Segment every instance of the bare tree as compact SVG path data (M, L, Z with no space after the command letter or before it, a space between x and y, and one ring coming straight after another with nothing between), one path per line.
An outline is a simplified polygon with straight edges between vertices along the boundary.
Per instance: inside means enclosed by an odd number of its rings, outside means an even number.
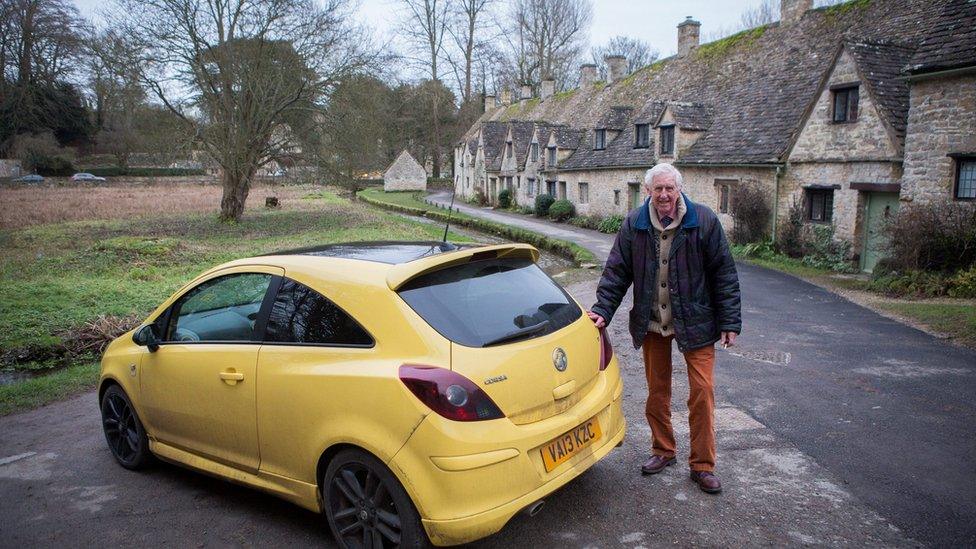
M489 41L495 33L493 32L496 26L489 11L498 0L452 0L450 12L452 22L447 28L457 55L449 48L446 53L446 58L454 73L463 102L471 101L477 60L484 57L490 49Z
M573 66L580 60L587 38L587 33L593 17L591 0L513 0L509 16L513 32L509 34L509 45L512 71L522 83L537 86L544 78L555 78L558 88L563 89L572 81Z
M134 57L139 79L154 96L182 120L187 129L220 168L223 191L220 219L237 221L242 215L252 179L258 168L294 149L288 122L311 117L341 77L371 60L362 48L364 33L349 23L350 5L345 0L117 0L112 14L107 17L114 34L127 42L127 49Z
M450 6L448 0L398 0L405 13L400 29L416 55L412 59L428 69L431 82L440 82L438 63L443 54L445 33L451 18L449 10ZM441 168L441 153L439 144L441 140L440 112L443 106L438 103L442 94L429 94L425 99L432 101L430 122L433 130L430 142L434 177L439 177Z
M703 38L704 42L714 41L741 31L758 27L772 23L780 19L780 4L779 0L760 0L759 4L745 10L740 16L739 22L729 26L721 27L714 31L707 33Z
M617 36L610 39L607 44L591 49L593 61L599 68L601 78L607 81L609 71L604 60L606 56L619 55L626 57L628 64L627 71L631 73L638 69L654 62L659 58L659 52L644 41L625 36Z

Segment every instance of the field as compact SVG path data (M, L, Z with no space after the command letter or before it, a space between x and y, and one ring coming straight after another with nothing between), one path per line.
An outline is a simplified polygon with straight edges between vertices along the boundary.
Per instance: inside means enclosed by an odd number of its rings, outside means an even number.
M226 260L285 249L344 241L441 239L443 226L416 221L341 198L335 190L319 186L255 187L250 193L244 218L237 224L221 224L215 219L221 190L218 185L176 180L150 184L128 183L86 187L56 186L0 188L0 379L28 370L58 373L0 387L0 414L61 397L69 386L77 389L94 383L97 355L89 350L107 335L135 325L162 300L200 272ZM265 197L278 196L282 207L271 210L264 208ZM470 240L452 231L450 240Z

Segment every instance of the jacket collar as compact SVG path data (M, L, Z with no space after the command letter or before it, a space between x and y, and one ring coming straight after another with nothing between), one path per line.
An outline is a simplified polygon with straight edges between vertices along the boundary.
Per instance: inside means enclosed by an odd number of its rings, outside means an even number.
M682 198L684 199L687 210L682 220L681 228L690 229L698 226L698 214L694 203L690 200L686 194L682 193ZM651 226L650 217L649 206L650 196L645 201L639 212L635 227L636 230L640 230L649 231Z

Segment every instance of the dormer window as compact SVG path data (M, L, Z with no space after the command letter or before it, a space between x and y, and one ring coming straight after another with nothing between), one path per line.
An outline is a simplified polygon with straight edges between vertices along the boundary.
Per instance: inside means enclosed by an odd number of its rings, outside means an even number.
M532 143L530 149L530 156L532 162L538 162L539 158L539 143Z
M513 153L513 146L511 142L507 142L506 147L506 155L507 157L511 157Z
M598 129L594 131L594 150L601 150L606 148L606 129Z
M635 143L634 148L649 148L649 124L635 124Z
M554 146L548 148L547 152L548 152L547 164L549 167L553 167L556 165L557 155L557 150Z
M832 121L835 123L845 123L856 122L858 115L859 91L859 86L856 84L852 85L844 85L831 88L833 99L833 110Z
M660 127L660 155L674 155L674 143L675 127L672 125Z

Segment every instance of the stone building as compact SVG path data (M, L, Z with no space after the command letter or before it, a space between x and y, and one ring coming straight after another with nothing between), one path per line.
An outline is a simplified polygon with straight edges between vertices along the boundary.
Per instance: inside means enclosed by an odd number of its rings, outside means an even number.
M699 44L700 23L690 18L678 24L678 54L625 75L625 70L610 71L610 82L596 81L593 65L581 66L580 89L512 103L487 96L484 115L460 140L455 154L457 191L467 198L481 192L490 203L502 188L512 188L519 203L528 203L540 190L573 201L579 213L595 215L624 214L642 200L640 186L645 170L659 162L670 162L682 169L688 196L715 209L728 229L734 224L733 207L737 189L755 185L769 198L771 235L786 221L792 207L799 208L806 223L832 225L835 238L849 241L853 255L867 271L877 259L877 227L903 201L930 196L950 199L951 171L960 172L962 194L971 192L973 141L973 21L969 19L976 3L966 0L862 0L811 10L812 0L781 0L782 20L706 44ZM924 139L932 116L941 117L936 125L943 136L934 140Z
M385 172L383 176L384 184L384 191L403 191L426 190L427 178L427 171L412 157L408 151L404 150L399 155Z

